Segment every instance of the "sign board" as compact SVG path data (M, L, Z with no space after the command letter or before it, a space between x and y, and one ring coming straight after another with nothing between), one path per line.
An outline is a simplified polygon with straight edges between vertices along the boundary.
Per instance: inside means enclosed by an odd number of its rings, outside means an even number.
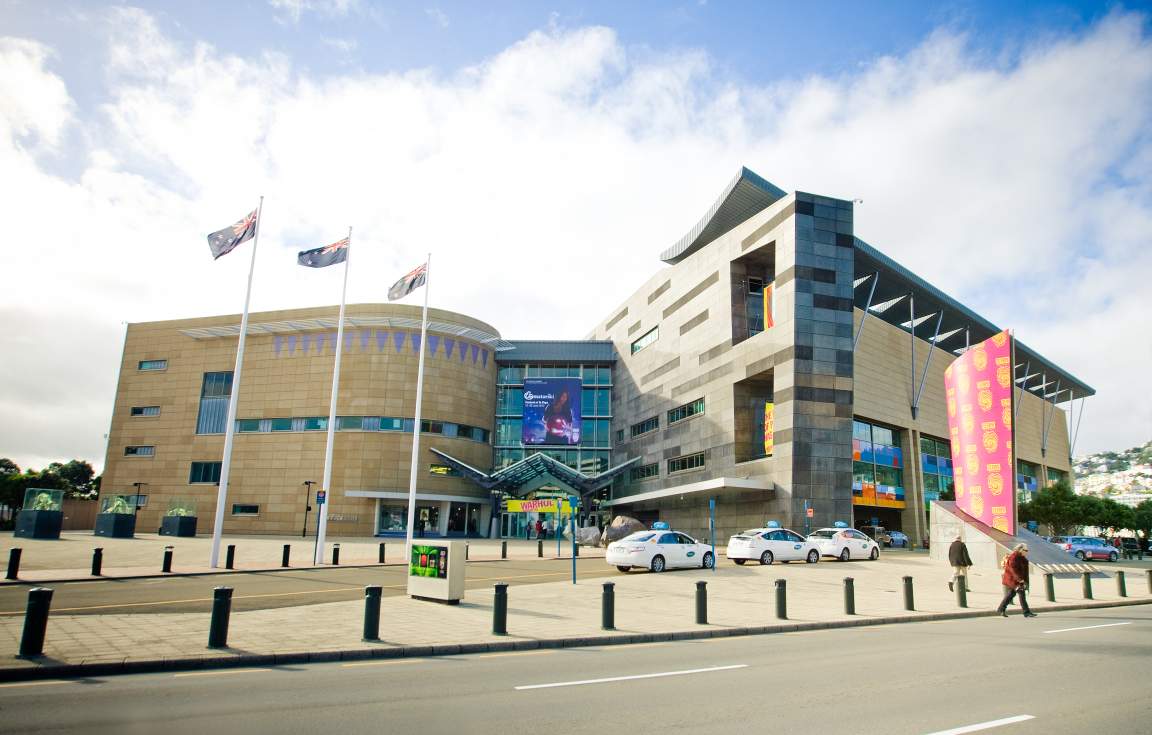
M576 445L580 444L582 417L581 413L582 383L580 378L525 378L523 389L522 443L526 445Z
M571 503L567 500L551 499L519 500L509 499L504 502L506 512L515 513L571 513Z
M806 511L806 515L809 519L814 517L814 509L812 508L807 508Z
M326 490L318 490L316 494L316 501L317 505L321 505L325 504L326 500Z
M412 544L409 563L407 591L409 595L415 598L456 604L463 598L465 581L465 553L466 543L461 541L439 541L429 544Z
M774 402L767 402L764 404L763 429L763 442L764 452L766 456L772 456L774 452Z

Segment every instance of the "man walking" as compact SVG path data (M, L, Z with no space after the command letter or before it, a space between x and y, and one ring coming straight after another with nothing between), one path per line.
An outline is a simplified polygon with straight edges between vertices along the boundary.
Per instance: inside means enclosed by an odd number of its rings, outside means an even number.
M948 584L949 591L953 591L955 582L964 585L965 591L971 591L967 583L967 572L973 563L961 535L957 535L949 548L948 557L954 572L952 580Z
M1029 563L1027 558L1028 546L1022 543L1016 545L1011 553L1005 559L1002 581L1005 594L997 610L1003 617L1008 617L1006 609L1015 596L1019 596L1019 601L1024 613L1024 617L1033 617L1037 615L1031 611L1026 600L1026 594L1029 584Z

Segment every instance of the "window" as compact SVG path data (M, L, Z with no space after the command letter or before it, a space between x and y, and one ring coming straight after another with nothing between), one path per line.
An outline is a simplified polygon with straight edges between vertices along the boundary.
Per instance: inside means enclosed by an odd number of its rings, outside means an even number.
M655 416L631 426L630 430L630 434L633 438L653 431L659 428L659 417Z
M165 370L167 367L167 359L162 359L160 360L143 360L138 362L138 370L143 371L148 371Z
M125 446L125 456L154 456L154 446Z
M668 474L703 468L705 464L704 452L679 457L668 460Z
M705 401L703 397L690 403L678 407L668 411L668 423L671 424L681 421L695 415L703 413L705 409Z
M270 421L270 430L274 432L283 432L292 431L292 418L272 418Z
M635 354L656 341L659 336L658 327L654 327L631 344L631 354Z
M516 365L514 366L501 366L498 371L498 377L497 382L500 384L521 384L523 381L523 366Z
M130 411L130 415L134 417L151 416L156 416L160 415L160 406L144 406L142 407L131 407Z
M220 478L222 462L192 462L190 470L189 481L190 484L196 484L200 483L213 484L218 483Z
M363 417L359 416L341 416L336 418L336 429L340 431L351 430L356 430L358 431L363 429Z
M328 420L326 417L305 417L303 420L303 431L310 431L327 430Z
M237 516L254 516L258 515L260 506L257 504L232 504L232 515Z
M227 420L228 406L231 394L233 375L232 371L204 373L196 430L196 434L219 434L225 432Z
M622 443L624 440L624 430L620 429L622 430L617 430L615 435L616 437L616 443Z
M444 434L444 426L442 422L422 420L421 423L421 432L423 433Z
M243 433L253 433L261 431L261 419L241 419L237 421L237 431Z
M630 480L634 482L643 480L658 476L659 472L659 468L658 463L652 463L630 469Z

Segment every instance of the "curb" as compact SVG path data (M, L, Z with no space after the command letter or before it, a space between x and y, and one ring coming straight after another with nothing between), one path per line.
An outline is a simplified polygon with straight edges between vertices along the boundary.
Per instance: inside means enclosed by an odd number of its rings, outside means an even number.
M926 613L913 616L884 617L814 622L804 622L732 628L708 628L669 632L614 635L610 634L563 638L406 646L391 648L363 648L328 651L164 659L78 664L47 664L32 668L0 668L0 683L63 678L79 678L264 666L276 666L384 659L447 656L545 649L569 648L707 639L923 622L942 621L999 616L995 610L968 610L943 613ZM1044 613L1152 604L1150 599L1123 600L1055 605L1043 608Z

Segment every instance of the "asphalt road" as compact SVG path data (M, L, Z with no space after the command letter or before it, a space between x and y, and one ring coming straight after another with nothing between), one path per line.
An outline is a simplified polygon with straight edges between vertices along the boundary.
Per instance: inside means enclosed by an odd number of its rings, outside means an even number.
M506 733L510 732L823 733L945 734L988 732L1012 735L1091 732L1142 733L1152 732L1152 702L1148 662L1152 660L1152 605L1046 614L1036 618L987 618L642 645L180 673L0 685L0 732L166 733Z
M159 578L65 582L48 585L54 589L52 613L85 614L180 613L210 610L214 586L234 587L233 611L244 611L362 599L366 585L381 585L385 596L403 595L407 586L403 565L384 566L304 569L279 572L238 572L226 575L178 576ZM571 577L571 559L561 560L513 560L468 562L467 589L489 588L499 580L515 585L562 581ZM34 585L0 586L0 615L23 615L26 607L28 589ZM596 578L617 574L602 558L577 559L577 578Z

